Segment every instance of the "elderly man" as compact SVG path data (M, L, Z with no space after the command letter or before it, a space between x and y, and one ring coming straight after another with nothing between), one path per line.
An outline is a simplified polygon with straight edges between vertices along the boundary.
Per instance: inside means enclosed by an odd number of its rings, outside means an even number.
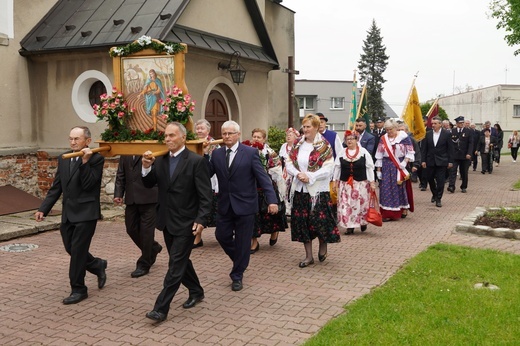
M93 256L89 251L90 245L95 232L97 221L101 218L100 199L100 192L104 160L103 156L97 153L93 153L89 146L91 142L91 132L87 127L79 126L71 129L68 140L72 152L81 154L81 156L68 159L58 158L58 168L52 185L44 200L35 215L36 221L41 222L62 195L62 214L60 232L66 252L70 255L69 276L71 291L71 295L63 300L63 305L76 304L88 297L87 287L85 283L85 276L87 271L97 276L99 289L104 288L107 278L106 273L107 261Z
M185 309L191 308L204 299L204 292L190 258L194 240L196 235L201 233L206 224L208 214L211 212L212 198L210 177L205 160L199 155L187 149L185 145L187 132L185 127L176 121L167 125L165 129L165 142L169 152L162 156L155 159L150 151L144 153L142 159L142 180L145 187L152 188L157 185L158 189L158 200L156 228L162 231L169 256L168 269L164 279L163 288L156 300L153 310L147 313L146 317L157 322L165 321L169 312L170 305L181 283L188 289L189 297L183 305Z

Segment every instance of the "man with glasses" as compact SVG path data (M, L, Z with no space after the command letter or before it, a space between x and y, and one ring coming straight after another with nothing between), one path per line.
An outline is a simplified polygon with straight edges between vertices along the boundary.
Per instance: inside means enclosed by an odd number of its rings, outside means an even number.
M263 189L268 202L268 212L275 215L278 211L277 199L270 179L260 160L258 149L239 143L240 133L240 127L235 121L226 121L222 126L221 130L224 146L214 150L210 159L209 155L205 154L210 170L210 175L216 174L219 186L218 206L217 211L218 215L215 236L220 245L233 262L233 266L230 275L233 291L240 291L243 287L242 281L244 272L248 266L250 258L250 248L253 231L255 216L259 209L258 202L257 185Z
M69 137L71 152L82 152L81 156L70 159L63 159L60 154L58 158L58 168L52 185L40 207L35 214L36 221L41 222L50 211L59 198L63 193L62 208L62 217L60 231L66 251L70 256L69 275L71 290L71 295L63 300L63 305L76 304L88 297L87 288L85 284L85 275L87 270L98 277L98 289L103 288L106 282L106 273L107 261L93 256L89 251L90 244L96 228L97 220L101 218L100 203L100 191L104 159L100 154L94 152L88 147L91 141L91 134L89 128L80 126L72 128Z

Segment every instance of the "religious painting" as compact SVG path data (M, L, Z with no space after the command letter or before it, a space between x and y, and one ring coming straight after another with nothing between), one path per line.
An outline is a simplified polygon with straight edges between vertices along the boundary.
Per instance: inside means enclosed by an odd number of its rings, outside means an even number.
M143 130L144 131L151 128L163 130L166 124L160 115L162 114L161 101L166 99L166 92L174 86L175 82L175 71L174 56L163 55L161 56L151 56L125 57L121 59L121 89L129 105L129 107L135 109L134 115L128 122L130 128Z

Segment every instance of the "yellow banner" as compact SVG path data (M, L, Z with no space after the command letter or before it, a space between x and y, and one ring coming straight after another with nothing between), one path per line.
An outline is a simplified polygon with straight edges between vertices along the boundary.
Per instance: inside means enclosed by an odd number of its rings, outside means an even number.
M418 141L422 140L425 136L426 132L421 110L418 97L417 91L415 86L414 86L410 95L403 118L403 121L408 125L410 132L414 138Z

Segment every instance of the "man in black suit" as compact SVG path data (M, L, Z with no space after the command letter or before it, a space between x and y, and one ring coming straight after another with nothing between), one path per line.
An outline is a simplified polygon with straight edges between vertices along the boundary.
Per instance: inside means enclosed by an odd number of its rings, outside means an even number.
M131 278L137 278L145 275L149 273L151 266L155 263L157 255L161 252L162 247L158 242L154 240L155 233L157 194L157 186L149 189L144 186L142 180L142 165L140 156L132 156L124 155L120 157L115 183L114 196L114 203L117 205L122 205L124 196L125 210L125 220L126 232L141 251L141 255L137 261L136 268L131 274Z
M456 127L451 130L451 137L454 149L453 164L453 168L450 170L448 191L454 194L455 188L455 184L457 176L457 169L459 169L459 173L462 181L460 188L462 193L466 193L468 184L468 172L473 151L473 145L474 139L472 131L468 128L464 127L464 117L460 116L455 119L456 123Z
M66 252L70 255L69 276L71 291L71 295L63 300L63 304L74 304L88 298L88 290L85 284L86 271L98 276L98 289L103 288L106 282L106 273L107 261L90 255L89 248L95 231L97 220L101 218L100 203L100 192L104 160L103 156L92 151L88 146L91 141L91 133L87 127L78 126L71 129L69 136L69 142L72 152L81 152L81 156L70 159L63 159L60 154L58 158L58 168L52 185L44 200L35 215L36 222L42 221L52 208L59 198L63 194L60 232Z
M255 214L259 211L257 189L257 185L263 189L267 200L269 213L274 214L278 213L277 198L271 180L261 162L258 149L239 143L240 133L240 127L235 121L226 121L222 126L221 130L224 146L213 151L211 159L206 155L211 175L216 174L219 186L219 192L217 210L218 215L215 236L220 245L233 262L233 266L230 275L233 291L240 291L243 287L242 281L244 272L248 266L251 252L250 247L254 224Z
M446 170L453 166L453 143L451 140L451 135L449 131L442 128L442 121L440 117L436 116L432 118L432 131L427 132L425 138L421 144L421 157L422 161L421 165L425 169L432 194L431 202L436 204L437 207L442 207L441 201L443 193L446 176Z
M182 283L189 290L189 297L183 305L185 309L191 308L204 299L204 292L190 258L194 240L196 235L201 233L204 227L212 206L212 193L210 177L206 163L203 157L192 152L185 147L187 131L183 125L177 122L172 122L165 127L165 140L169 153L155 159L150 151L144 152L142 160L142 171L144 187L151 188L158 185L157 229L163 231L164 239L169 255L169 262L168 271L165 276L163 288L156 300L153 310L146 314L147 318L160 322L166 320L174 296Z

